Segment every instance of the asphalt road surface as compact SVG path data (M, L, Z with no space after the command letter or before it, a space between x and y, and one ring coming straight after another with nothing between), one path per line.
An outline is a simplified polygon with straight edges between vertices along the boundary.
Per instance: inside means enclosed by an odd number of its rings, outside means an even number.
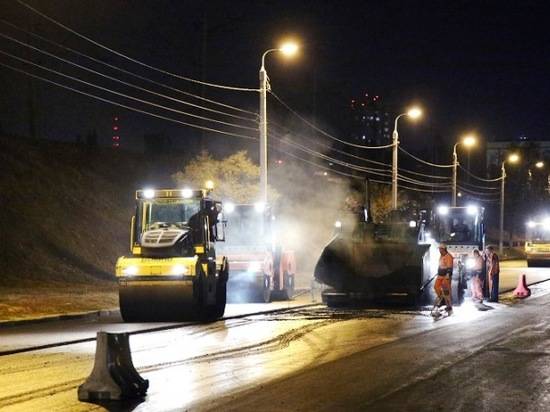
M434 322L427 310L399 308L352 309L332 310L322 305L301 306L311 303L310 296L303 296L292 303L228 306L231 318L205 325L189 324L121 324L118 319L102 319L96 322L66 321L0 330L0 349L4 351L22 349L28 351L0 356L0 410L16 411L43 410L104 410L105 405L78 402L76 390L92 370L95 347L93 336L97 330L133 332L130 339L134 364L142 376L151 382L147 398L137 402L107 405L108 410L164 411L177 410L331 410L416 411L420 410L463 411L543 411L550 410L550 325L546 318L550 304L550 281L533 286L533 296L522 302L506 298L482 312L467 303L456 309L452 317ZM503 264L501 286L515 285L518 275L525 270L530 283L550 278L550 269L529 269L521 267L521 262ZM271 313L253 314L278 306L282 310ZM54 346L78 338L83 342ZM45 349L31 350L31 346L53 345Z

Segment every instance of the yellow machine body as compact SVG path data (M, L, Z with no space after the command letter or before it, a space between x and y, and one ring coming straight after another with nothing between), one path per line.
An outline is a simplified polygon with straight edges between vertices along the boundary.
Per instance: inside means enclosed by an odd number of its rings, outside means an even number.
M137 203L136 214L132 219L130 248L132 255L120 257L116 263L115 272L119 285L119 298L122 317L127 321L174 321L204 319L210 320L221 316L225 308L225 299L228 268L225 257L215 257L214 243L217 239L217 203L205 197L204 191L171 190L157 190L153 194L138 190L136 197ZM154 207L169 209L171 213L175 211L181 214L188 208L192 208L193 217L179 217L188 220L180 222L156 222L151 225L151 216ZM149 253L147 247L147 236L149 236ZM177 248L178 242L183 246ZM188 238L191 232L194 237Z

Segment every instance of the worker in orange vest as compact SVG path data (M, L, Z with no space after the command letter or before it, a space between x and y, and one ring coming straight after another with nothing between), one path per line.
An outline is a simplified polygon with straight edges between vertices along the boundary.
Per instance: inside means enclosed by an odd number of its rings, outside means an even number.
M448 315L452 314L451 285L451 281L453 269L453 256L449 253L445 244L440 244L439 249L440 255L437 275L434 287L434 289L437 296L435 311L443 301L446 305L446 310Z

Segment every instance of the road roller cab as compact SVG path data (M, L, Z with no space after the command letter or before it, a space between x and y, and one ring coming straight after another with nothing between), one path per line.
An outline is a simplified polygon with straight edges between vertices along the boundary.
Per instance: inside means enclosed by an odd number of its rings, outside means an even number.
M225 310L228 269L227 258L216 255L215 243L224 239L224 226L221 203L208 197L208 190L175 189L163 190L146 189L136 191L136 211L131 224L130 256L120 257L116 264L116 274L119 284L120 310L124 321L162 321L211 320L221 317Z

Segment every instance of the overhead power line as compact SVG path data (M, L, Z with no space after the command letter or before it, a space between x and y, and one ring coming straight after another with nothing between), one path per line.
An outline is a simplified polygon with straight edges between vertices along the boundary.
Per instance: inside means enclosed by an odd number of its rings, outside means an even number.
M86 92L59 83L31 73L7 64L0 62L0 66L2 66L28 76L62 88L112 105L124 108L128 110L143 114L160 119L202 130L225 135L251 140L258 140L258 137L229 132L186 122L171 118L127 105Z
M282 143L290 146L295 147L300 150L311 155L333 163L347 168L353 170L359 171L370 174L381 176L390 176L388 172L380 169L376 169L364 167L359 166L345 162L335 158L333 158L322 153L315 151L293 142L283 139L272 134L272 138Z
M45 19L80 38L85 40L93 44L98 47L110 52L122 58L152 70L181 80L216 88L236 91L251 92L257 92L260 90L253 88L247 88L224 85L202 81L170 72L166 70L155 67L108 47L80 33L73 29L50 17L31 6L21 0L16 0L19 4Z
M461 185L457 185L457 188L463 192L477 196L488 196L486 197L495 196L499 196L499 193L486 193L473 190L465 187Z
M370 159L358 156L351 153L340 150L333 147L329 144L322 142L317 139L312 138L300 133L296 133L285 127L275 122L270 121L269 123L270 127L275 126L276 129L281 129L278 133L286 138L291 135L300 137L309 141L315 144L326 148L331 151L353 158L369 163L375 164L384 167L390 168L391 166L388 164Z
M257 121L258 117L257 113L224 103L191 93L151 79L146 77L93 57L79 51L55 42L37 34L21 28L3 19L0 19L1 22L18 31L26 34L54 46L99 64L130 76L147 82L171 91L214 105L239 112L252 115L254 118L249 118L242 116L233 115L231 116L251 121Z
M440 183L426 182L404 176L402 174L398 174L398 179L407 182L423 186L436 187L434 188L443 187L451 187L451 183Z
M424 160L412 154L404 149L400 146L399 145L399 150L400 150L412 158L420 162L433 167L444 168L451 168L454 166L451 164L447 165L437 164L432 163Z
M270 126L275 126L276 129L285 130L279 132L278 131L279 135L284 134L284 137L292 141L289 136L297 136L305 139L315 144L326 148L329 150L364 162L371 163L387 168L391 168L391 165L389 164L377 161L363 157L341 150L335 148L328 144L300 133L296 133L285 127L275 122L270 122ZM416 175L433 179L444 180L448 180L452 179L448 176L430 175L401 168L400 171L403 173Z
M384 149L388 148L393 147L393 144L384 145L380 146L369 146L361 145L353 143L340 139L325 131L306 119L288 105L273 92L274 91L269 90L269 93L284 107L288 110L295 116L307 125L307 126L321 134L331 139L342 143L346 145L358 148L365 149Z
M460 184L478 189L491 190L500 190L500 188L498 187L493 187L476 185L474 184L462 181L461 180Z
M336 165L352 170L377 176L387 177L391 177L390 171L379 169L362 167L357 165L344 162L294 142L286 140L271 132L271 138L289 146L294 147L303 152L311 156L319 158L330 162ZM424 189L429 192L438 191L436 190L446 188L445 192L450 191L450 184L442 183L423 182L415 179L411 179L398 174L398 180L404 182L418 186L431 187L436 189ZM336 170L326 167L324 167L328 170Z
M106 92L147 105L159 108L179 114L227 126L247 130L255 131L258 129L254 128L235 124L190 113L168 107L146 100L138 98L97 85L49 68L30 61L16 56L10 53L0 50L0 54L5 55L24 63L41 69L57 75L91 87L93 87Z
M424 189L414 188L402 185L401 186L400 184L399 189L404 189L418 192L429 193L447 193L451 191L451 189L445 190L436 190ZM392 184L392 182L388 181L383 181L372 179L369 180L372 182L383 184L390 185Z
M119 79L105 74L68 60L24 42L18 40L2 33L0 33L0 37L4 38L18 44L65 63L101 77L106 78L117 83L160 97L185 105L207 111L222 115L240 119L255 123L257 123L257 121L237 115L205 107L188 102L163 94L151 90Z
M331 173L348 177L360 180L364 180L364 177L344 172L330 168L308 160L301 157L293 153L284 150L280 148L273 145L268 145L273 149L296 159L300 161L311 165ZM400 189L417 192L426 193L447 193L451 190L434 190L420 189L402 185L400 185ZM372 182L382 184L391 185L391 181L385 181L369 178L369 182Z
M465 173L474 178L481 181L486 182L496 182L502 180L502 176L494 179L486 179L478 176L472 173L465 168L460 165L459 164L459 168L465 172Z
M128 110L147 115L156 118L187 126L198 129L220 134L257 141L257 137L228 132L182 121L140 109L127 105L86 92L74 88L45 78L7 64L0 62L0 65L14 71L62 88L112 105L124 108ZM344 175L353 178L357 178L357 176L320 165L302 158L294 154L285 151L279 148L274 148L293 157L305 162L340 175ZM415 188L407 186L401 185L401 189L427 193L441 193L450 191L451 190L435 190ZM370 181L386 184L392 184L389 182L370 179ZM363 173L369 173L367 170Z

